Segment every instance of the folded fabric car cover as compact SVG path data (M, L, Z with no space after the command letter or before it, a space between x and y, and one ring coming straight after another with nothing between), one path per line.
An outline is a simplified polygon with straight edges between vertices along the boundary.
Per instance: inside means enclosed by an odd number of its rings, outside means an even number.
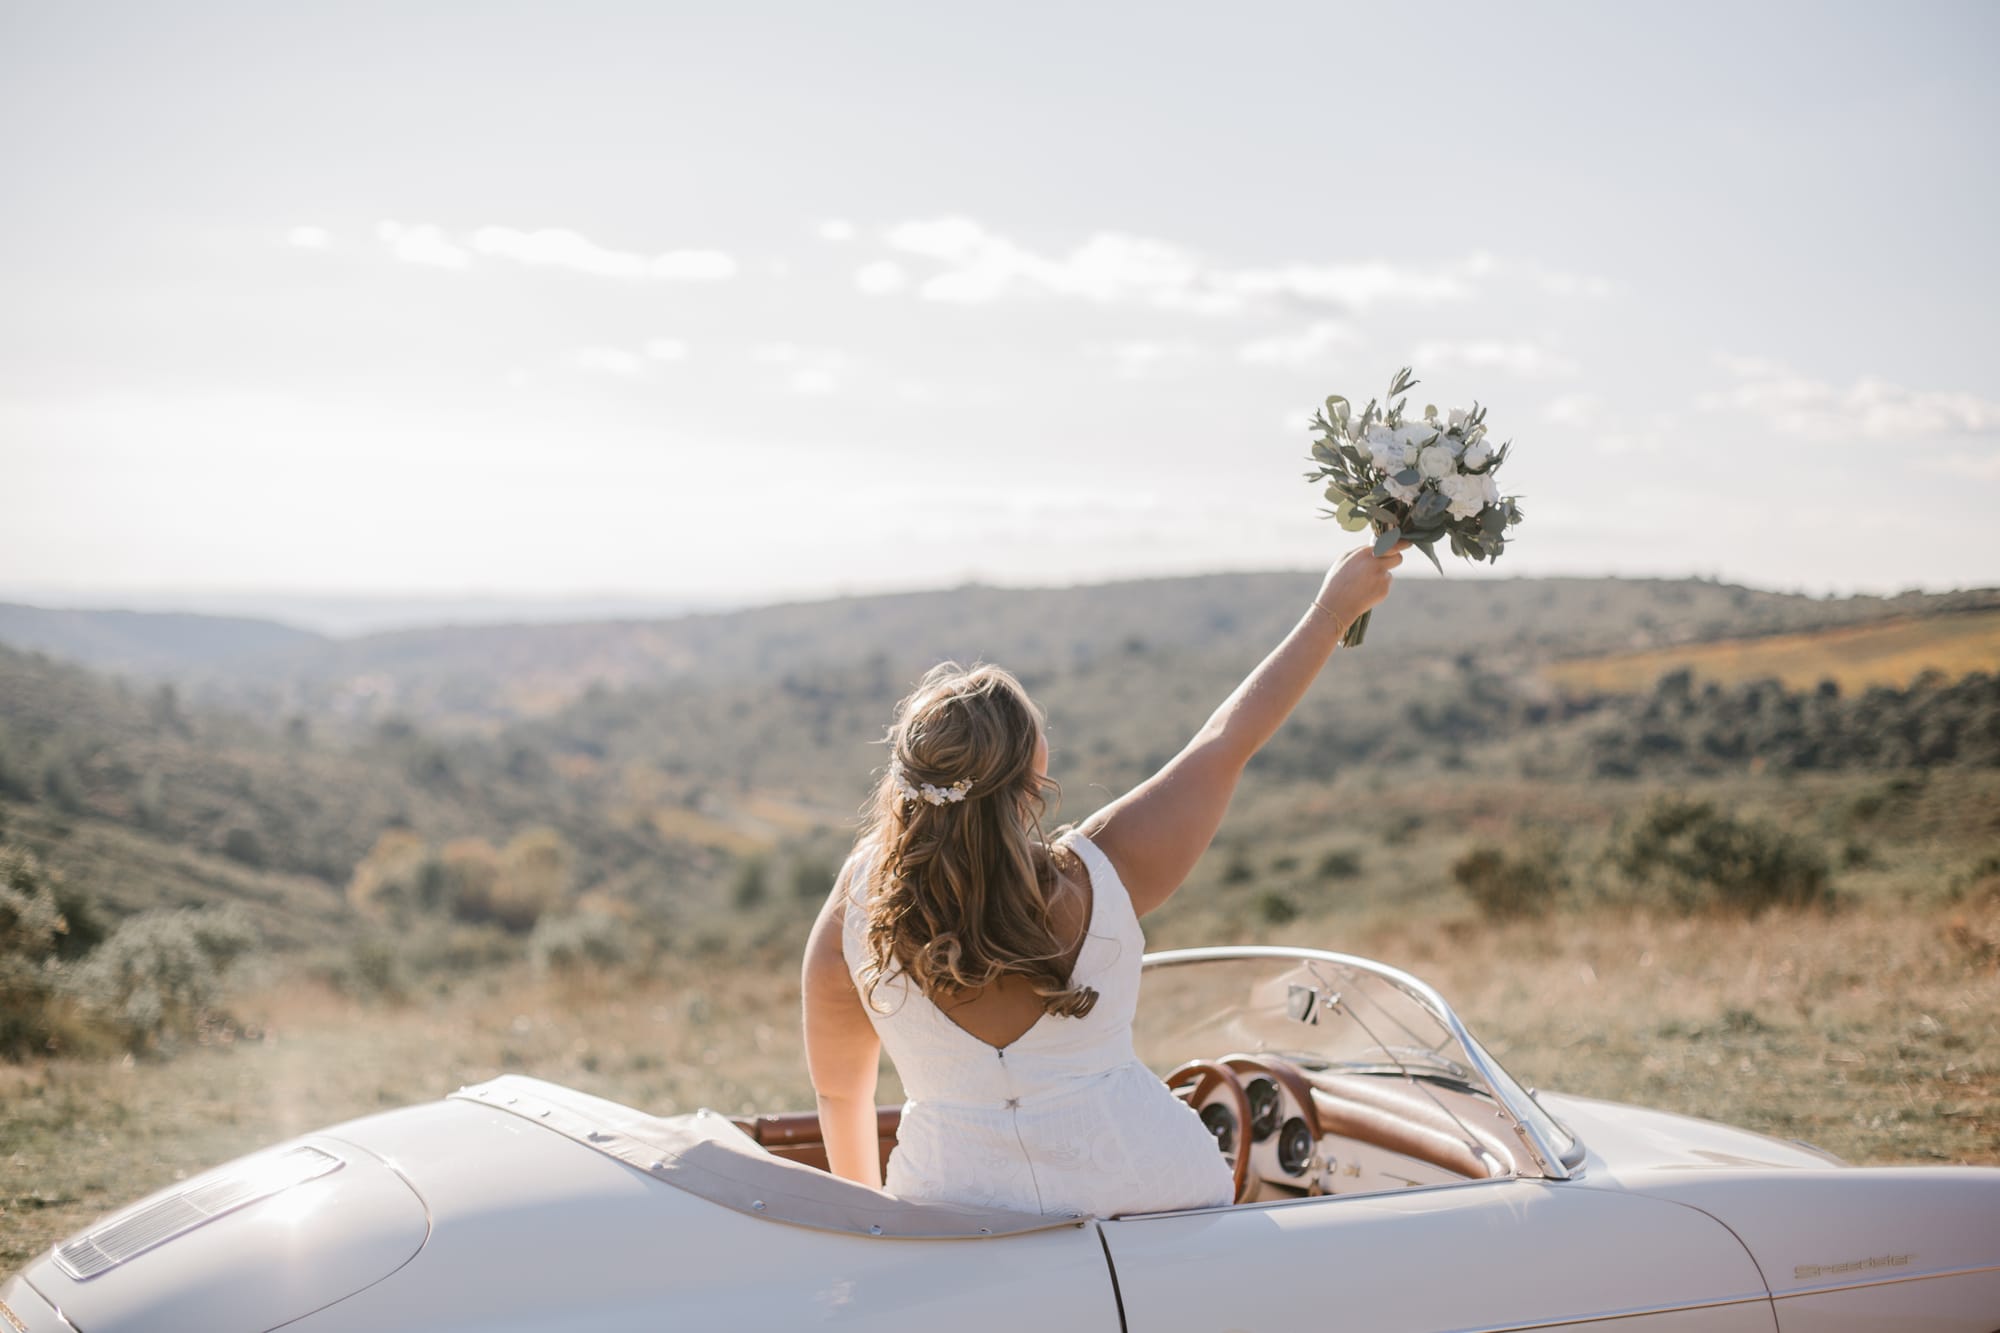
M707 1109L671 1117L650 1116L613 1102L522 1075L505 1075L449 1095L520 1116L643 1171L654 1178L735 1211L772 1221L854 1235L903 1239L973 1239L1084 1225L1088 1219L906 1200L770 1154L725 1116Z

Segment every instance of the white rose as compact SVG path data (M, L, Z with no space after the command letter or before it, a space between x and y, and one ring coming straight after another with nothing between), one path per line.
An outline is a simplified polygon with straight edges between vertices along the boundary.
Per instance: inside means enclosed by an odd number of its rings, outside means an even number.
M1392 498L1406 502L1413 501L1419 493L1421 485L1403 485L1393 474L1384 478L1382 485Z
M1396 436L1399 443L1403 445L1406 451L1411 451L1415 447L1429 442L1437 433L1435 427L1424 423L1414 423L1406 422L1396 429Z
M1446 477L1454 471L1454 461L1449 448L1441 444L1436 444L1424 449L1418 456L1416 462L1418 470L1424 477L1434 480Z
M1493 455L1493 447L1482 437L1468 445L1461 457L1462 464L1468 468L1477 468L1485 465Z
M1498 504L1500 497L1497 487L1497 480L1491 472L1477 476L1477 480L1480 484L1480 493L1484 504Z
M1387 471L1400 470L1405 460L1403 446L1396 432L1381 423L1374 423L1368 427L1362 442L1377 467Z
M1468 413L1465 409L1451 408L1448 414L1448 427L1453 430L1459 430L1464 424L1468 417Z
M1452 517L1460 519L1476 517L1484 507L1485 501L1481 484L1481 478L1462 474L1454 474L1443 479L1440 483L1440 489L1450 501L1448 511Z

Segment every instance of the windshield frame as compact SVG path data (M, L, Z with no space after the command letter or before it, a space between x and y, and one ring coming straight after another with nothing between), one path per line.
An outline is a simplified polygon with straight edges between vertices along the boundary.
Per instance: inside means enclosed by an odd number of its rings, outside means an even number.
M1449 1032L1484 1089L1509 1120L1511 1130L1527 1152L1531 1175L1553 1179L1570 1179L1587 1155L1581 1140L1543 1107L1526 1088L1505 1071L1468 1030L1451 1007L1435 989L1415 976L1371 959L1329 951L1277 946L1241 945L1190 948L1149 952L1142 958L1142 1006L1144 979L1162 970L1217 961L1266 959L1324 963L1365 972L1391 985L1422 1005Z

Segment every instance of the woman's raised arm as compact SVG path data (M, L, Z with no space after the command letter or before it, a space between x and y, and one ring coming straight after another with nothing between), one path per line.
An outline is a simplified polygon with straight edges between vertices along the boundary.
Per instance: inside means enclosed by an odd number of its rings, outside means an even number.
M810 1077L815 1090L823 1143L834 1175L878 1188L882 1184L879 1133L875 1101L880 1043L844 959L842 935L847 889L845 866L809 935L802 972L804 1040Z
M1213 839L1245 766L1295 708L1354 618L1383 600L1406 543L1401 543L1390 553L1376 558L1366 546L1351 551L1330 569L1313 604L1275 649L1244 680L1186 746L1151 777L1082 822L1078 828L1111 859L1141 915L1158 907L1177 889Z

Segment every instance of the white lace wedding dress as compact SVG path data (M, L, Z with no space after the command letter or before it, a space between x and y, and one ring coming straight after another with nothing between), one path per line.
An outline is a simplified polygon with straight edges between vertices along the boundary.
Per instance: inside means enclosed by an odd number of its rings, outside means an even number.
M961 1028L900 973L878 985L870 1015L908 1095L884 1185L897 1197L999 1207L1030 1213L1098 1216L1229 1203L1233 1175L1200 1119L1135 1058L1130 1030L1138 998L1143 936L1127 891L1107 857L1090 839L1074 832L1057 841L1072 846L1090 875L1091 920L1072 978L1099 991L1096 1005L1082 1018L1045 1015L1015 1041L999 1049ZM867 847L857 848L842 871L849 893L842 938L851 974L864 957Z

